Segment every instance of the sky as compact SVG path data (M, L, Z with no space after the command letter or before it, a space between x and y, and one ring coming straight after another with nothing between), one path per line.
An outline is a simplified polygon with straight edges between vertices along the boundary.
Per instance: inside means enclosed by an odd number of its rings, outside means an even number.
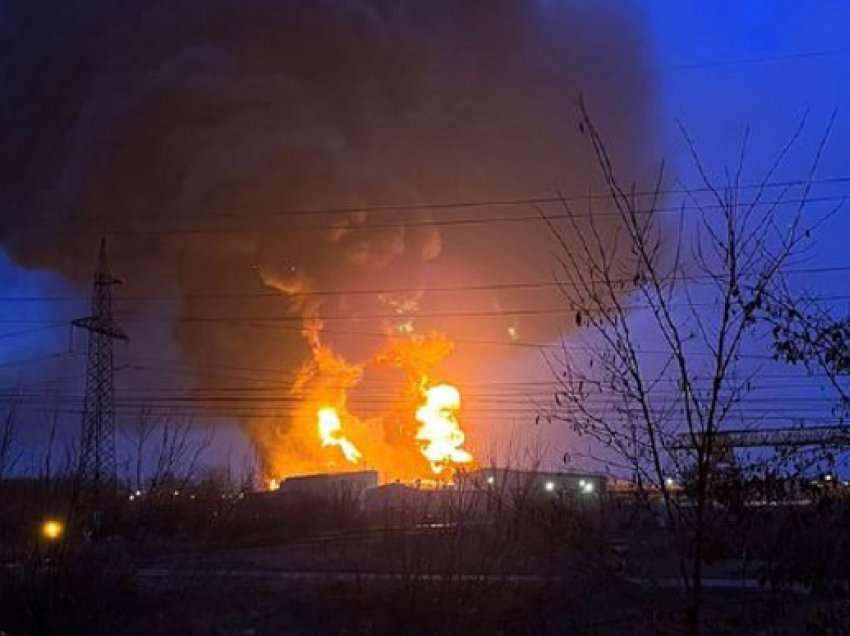
M822 177L846 177L846 149L850 140L850 90L842 79L850 76L850 42L846 33L850 10L846 3L752 2L610 3L592 17L564 18L582 13L577 4L550 0L528 20L550 20L554 31L540 30L540 51L569 55L578 50L581 69L560 69L525 39L506 39L481 16L414 15L407 18L373 51L378 65L396 48L404 65L384 71L391 79L384 88L360 65L336 69L307 65L317 75L327 74L331 81L295 85L251 65L254 80L275 77L272 98L304 104L283 116L258 109L228 120L227 126L194 128L193 116L216 117L201 108L168 125L169 140L155 152L188 153L189 172L176 190L163 189L153 201L172 195L191 208L205 204L273 209L278 192L267 180L231 177L246 166L284 179L288 169L298 178L322 173L323 160L334 167L287 202L294 208L346 205L350 181L373 184L355 195L371 204L497 198L548 193L557 186L573 191L582 181L580 156L547 141L545 131L566 135L557 114L566 110L579 85L597 101L603 135L628 140L618 152L624 172L640 179L663 157L672 175L691 186L697 181L678 124L687 128L714 177L736 162L745 127L750 126L749 180L757 181L806 112L809 122L797 151L778 177L800 178L834 109L838 115L817 174ZM350 277L322 265L334 260L300 237L282 247L265 246L246 259L244 269L214 285L225 289L258 278L249 265L263 266L280 285L292 284L289 267L302 267L298 259L279 259L276 251L298 254L316 267L309 272L318 288L355 287L364 280L357 263L396 263L364 275L373 285L442 284L447 279L484 283L495 270L501 281L546 277L546 249L534 249L533 258L510 249L511 240L538 245L534 233L514 235L504 227L497 238L461 228L438 237L408 229L404 257L394 261L398 238L386 231L364 247L353 240ZM146 88L136 89L132 74L109 76L69 131L76 147L49 202L75 197L80 187L76 169L120 180L119 166L137 167L123 156L88 158L88 137L113 134L105 122L132 120L126 112L156 123L157 111L148 107L149 96L190 80L203 95L221 91L216 74L237 74L243 60L230 61L201 38L187 53L173 54L170 42L157 52L153 70L134 58ZM65 318L87 312L85 300L70 302L0 303L1 320L56 320L56 326L6 322L0 335L0 369L9 388L83 373L85 337L71 334ZM119 386L181 382L192 365L230 364L260 339L255 332L241 340L208 346L195 332L168 323L180 307L132 308L158 320L136 323L129 349L119 351ZM94 261L95 242L75 240L72 251L35 257L13 242L0 259L4 296L68 296L88 293L85 278ZM468 383L546 378L547 371L535 349L501 356L460 345L448 373ZM237 260L205 258L203 247L186 238L177 261L142 269L131 266L126 288L179 293L210 271L221 272ZM848 266L845 243L850 225L848 213L839 214L823 227L806 267ZM582 444L572 434L509 419L488 425L527 438L543 438L559 458L562 449ZM469 46L506 55L466 61L462 37L434 26L440 19L477 20L484 25ZM350 99L353 125L345 108L335 113L337 96L327 89L344 73L367 88ZM847 293L843 274L823 275L799 281L800 285L830 296ZM259 344L245 367L291 365L305 352L292 344L283 348L277 365L264 358L266 346ZM85 195L90 205L128 205L129 214L141 214L116 186L99 184L106 194ZM530 325L526 318L516 326L522 338L553 341L565 324ZM153 262L164 248L141 242L112 254L117 267L141 259L149 248ZM532 302L527 298L452 299L452 306L495 308ZM233 444L244 450L244 439L235 427L221 427L214 456L219 457ZM184 375L150 377L155 358L184 366ZM22 23L7 19L0 31L1 52L14 52L14 30ZM309 158L311 170L274 159L281 147ZM475 76L474 89L491 95L488 105L464 97L463 85ZM245 102L269 97L242 76ZM816 186L812 196L845 194L846 185ZM422 64L411 39L419 30L430 61ZM460 340L492 326L451 326ZM277 141L272 131L283 121L292 121L285 141ZM38 439L44 421L34 415L27 442ZM245 247L236 237L222 249L238 258ZM493 252L516 262L510 269L486 260ZM144 125L130 143L147 153ZM453 56L460 71L450 75L440 53ZM488 79L503 68L511 91ZM566 29L580 44L559 44L559 28ZM340 160L364 166L362 173L339 169ZM612 63L625 50L631 61L614 77L620 64ZM334 25L362 18L333 12ZM55 385L76 394L82 388L73 380ZM357 348L341 335L338 345L357 356ZM485 336L503 335L507 325L499 323ZM442 96L452 91L461 96L447 107ZM426 169L414 159L421 152L431 160ZM389 186L385 168L400 166ZM529 91L528 102L516 96L515 86ZM76 415L68 413L66 428L71 436ZM217 174L222 192L207 188ZM552 105L534 113L535 99ZM505 60L532 60L513 69ZM345 26L329 37L348 38ZM598 42L600 67L593 58L594 42ZM466 121L470 129L445 130ZM148 365L143 379L133 367ZM614 37L600 26L615 24ZM577 174L559 176L562 165ZM486 365L464 362L484 356ZM428 135L405 134L421 127ZM330 111L325 120L310 113Z
M722 169L735 167L746 127L750 128L748 167L749 182L758 182L805 114L808 123L800 144L776 177L798 179L807 173L816 147L834 110L838 114L816 174L823 178L846 176L847 148L850 141L850 91L844 79L850 71L850 41L843 26L850 18L850 7L843 3L750 2L674 3L644 3L640 4L651 30L650 45L655 53L660 108L660 149L668 171L686 186L701 185L679 126L683 126L696 143L702 160L716 184L724 181ZM763 388L759 395L772 408L785 404L788 425L808 419L831 418L834 393L822 379L809 377L805 369L765 363ZM845 208L822 227L802 267L847 267L846 238L850 229L850 216ZM848 314L847 272L791 276L791 284L818 296L845 296L828 302L836 316ZM563 450L592 451L588 442L556 425L534 434L552 441L551 461L557 462ZM523 357L527 376L548 378L549 370L537 362L539 356L532 352ZM838 197L846 195L846 186L815 185L812 197ZM652 333L652 318L635 315L636 329ZM754 354L771 354L769 340L746 347ZM746 422L737 426L782 426L786 421ZM812 212L820 214L836 202L812 206ZM504 368L505 378L516 373L515 365ZM659 344L650 336L645 345ZM790 398L802 401L789 405Z

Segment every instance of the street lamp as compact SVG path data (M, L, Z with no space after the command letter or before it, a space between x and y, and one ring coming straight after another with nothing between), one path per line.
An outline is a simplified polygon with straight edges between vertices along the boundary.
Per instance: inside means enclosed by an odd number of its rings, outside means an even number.
M41 534L43 538L50 542L58 541L62 537L64 530L64 526L62 522L54 519L49 519L44 521L41 527Z

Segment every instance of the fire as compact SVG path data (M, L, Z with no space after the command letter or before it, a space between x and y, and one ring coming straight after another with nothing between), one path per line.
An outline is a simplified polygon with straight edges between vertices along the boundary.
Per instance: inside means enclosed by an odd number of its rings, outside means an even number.
M363 455L353 443L342 434L342 425L339 416L334 408L330 407L322 407L317 411L318 422L317 431L323 447L334 446L338 446L347 460L351 463L360 463L363 459Z
M454 343L442 334L432 333L428 335L411 335L401 338L393 338L376 357L376 362L403 370L408 378L408 397L402 401L400 417L403 421L412 415L409 427L403 429L403 441L409 443L418 452L419 458L409 457L408 462L421 467L417 475L420 479L429 473L438 476L440 480L451 479L456 469L461 465L474 463L474 459L471 453L463 447L467 438L461 427L458 415L461 405L461 393L457 387L448 383L432 383L431 378L435 369L454 350Z
M414 480L430 479L451 480L458 468L474 463L473 455L465 446L467 439L460 422L461 392L456 385L432 380L436 369L453 348L453 342L440 334L395 336L379 352L366 362L351 363L323 341L318 329L304 328L313 354L298 372L290 394L297 401L288 423L282 421L279 436L269 445L272 450L266 457L271 460L265 476L276 480L287 475L350 470L351 466L369 464L380 472L383 479ZM354 391L373 370L376 374L398 369L404 373L378 410L366 417L360 412L361 403ZM280 483L268 482L271 490ZM349 405L350 393L355 400Z
M290 412L269 422L259 421L252 429L262 448L265 476L270 490L280 485L278 480L290 475L351 470L351 465L371 465L387 480L451 480L459 467L475 463L472 453L463 446L468 442L458 417L461 404L460 390L452 384L432 381L442 361L454 351L454 343L442 333L417 333L407 312L415 306L385 299L399 314L384 325L387 339L377 351L365 359L351 360L324 340L319 298L305 293L311 286L304 276L278 281L263 275L263 282L292 298L291 310L303 317L302 332L311 354L297 371L288 393L293 405ZM386 383L384 388L370 386L372 377Z
M416 440L422 442L420 451L429 462L433 473L440 474L450 464L464 464L472 461L472 454L461 448L465 441L465 435L461 429L455 413L460 409L460 393L456 387L448 384L439 384L423 391L426 399L425 403L416 410L416 419L422 424L416 435Z

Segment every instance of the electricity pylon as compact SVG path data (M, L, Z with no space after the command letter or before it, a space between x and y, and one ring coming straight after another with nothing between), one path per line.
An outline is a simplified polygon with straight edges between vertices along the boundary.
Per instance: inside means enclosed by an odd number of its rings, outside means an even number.
M88 331L88 355L86 373L86 388L81 428L79 478L82 489L96 496L103 486L114 482L116 475L114 383L113 344L115 340L127 341L128 337L112 318L111 288L123 282L109 272L106 254L106 241L102 238L94 280L91 304L91 315L73 321L73 325Z

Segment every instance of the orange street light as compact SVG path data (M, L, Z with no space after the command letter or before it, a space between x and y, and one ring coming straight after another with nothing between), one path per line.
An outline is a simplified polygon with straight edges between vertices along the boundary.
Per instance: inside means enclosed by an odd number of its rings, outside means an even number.
M62 522L54 519L48 519L41 525L41 534L43 538L49 541L56 541L61 538L64 531L64 526Z

